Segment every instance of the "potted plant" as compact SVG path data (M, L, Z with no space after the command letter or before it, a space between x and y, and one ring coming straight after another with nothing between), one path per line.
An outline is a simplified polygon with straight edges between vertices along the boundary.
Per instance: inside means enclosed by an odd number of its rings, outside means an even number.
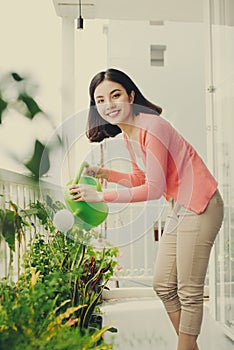
M69 349L106 349L111 348L111 344L105 344L101 335L108 330L117 331L110 327L102 327L101 316L99 309L102 291L112 275L117 264L118 249L111 246L101 249L97 249L91 245L91 239L100 235L95 231L81 231L75 224L68 234L58 231L53 223L53 217L57 211L64 207L61 202L53 202L49 196L45 204L39 201L29 204L26 209L20 210L16 204L9 202L9 209L0 210L0 224L2 236L8 244L11 250L14 250L14 241L21 240L27 229L34 230L33 238L29 243L23 259L23 270L19 274L18 282L14 282L8 277L0 281L0 297L1 301L0 316L0 348L8 348L15 349L24 348L29 350L38 349ZM46 234L42 234L37 230L36 219L44 226Z

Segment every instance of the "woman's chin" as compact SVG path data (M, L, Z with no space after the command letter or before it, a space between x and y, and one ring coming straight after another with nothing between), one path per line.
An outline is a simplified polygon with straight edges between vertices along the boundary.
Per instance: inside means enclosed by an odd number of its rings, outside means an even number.
M109 121L107 122L113 125L116 125L120 123L121 123L121 119L120 121L119 118L110 118L106 121Z

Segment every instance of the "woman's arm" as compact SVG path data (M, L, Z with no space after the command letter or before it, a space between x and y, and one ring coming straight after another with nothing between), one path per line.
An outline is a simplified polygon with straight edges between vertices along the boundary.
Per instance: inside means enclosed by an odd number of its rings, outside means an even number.
M138 186L144 183L145 183L145 175L143 171L139 169L139 168L136 163L132 160L132 172L130 173L126 173L113 170L99 167L95 166L91 166L87 168L86 167L85 174L87 175L107 180L109 182L117 183L123 186L127 187L131 187Z
M132 163L132 172L130 173L126 173L120 172L113 170L109 170L109 173L108 182L118 183L119 184L126 187L134 187L139 186L145 183L145 173L138 167L136 163L132 160L131 165Z
M163 121L152 119L146 126L144 130L142 128L141 139L141 148L145 166L145 174L138 168L133 156L131 156L132 162L133 172L129 174L109 170L107 180L111 182L115 182L130 188L111 191L106 190L93 199L93 193L88 195L84 184L82 187L82 196L87 201L98 201L126 203L133 202L138 202L161 198L161 196L165 196L167 192L167 178L170 167L168 163L172 162L169 150L168 150L171 138L171 128ZM179 179L174 176L176 184ZM77 191L74 188L71 193ZM76 200L81 200L80 197Z
M120 190L112 191L107 191L103 192L103 200L106 202L137 202L149 200L154 199L158 199L165 194L166 190L167 163L168 157L168 150L166 145L162 142L155 136L151 134L147 133L145 140L145 144L146 170L145 179L144 183L132 188Z
M143 171L142 172L132 159L132 164L133 172L129 174L103 168L100 168L95 166L91 166L87 167L85 171L85 175L92 176L96 178L103 178L111 182L115 182L126 187L138 186L145 182L145 175ZM104 192L99 192L95 190L89 185L78 184L74 184L69 187L70 189L71 198L75 201L80 201L95 202L104 201ZM111 191L107 193L112 193ZM115 191L112 192L115 193Z
M124 189L113 191L98 192L89 186L87 185L72 185L70 188L70 193L75 201L79 201L96 202L100 201L121 203L138 202L150 200L154 199L158 199L166 193L166 181L167 167L168 151L166 146L156 137L151 136L147 138L145 146L146 150L146 174L144 184L134 187L129 187L128 189ZM112 179L121 184L129 185L131 182L131 174L120 173L109 170L109 178L114 177ZM136 180L136 177L132 178Z

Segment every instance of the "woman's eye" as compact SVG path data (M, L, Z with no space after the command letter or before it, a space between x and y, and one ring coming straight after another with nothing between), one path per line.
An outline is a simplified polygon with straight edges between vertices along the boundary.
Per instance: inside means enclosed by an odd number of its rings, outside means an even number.
M104 102L104 100L103 99L99 99L99 101L98 99L96 103L99 104Z
M116 95L115 93L112 97L115 99L120 97L120 94L118 92Z

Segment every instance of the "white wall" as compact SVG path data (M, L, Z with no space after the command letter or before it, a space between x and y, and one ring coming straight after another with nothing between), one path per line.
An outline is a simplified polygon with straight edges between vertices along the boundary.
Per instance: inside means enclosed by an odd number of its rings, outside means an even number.
M146 97L153 102L163 107L163 115L172 122L172 123L197 150L204 159L206 156L205 88L204 48L203 29L203 24L199 23L189 23L167 22L160 26L158 25L150 26L149 22L139 21L114 21L110 21L108 32L108 66L118 68L130 75ZM162 44L167 46L165 57L165 67L150 66L150 44Z
M61 48L60 41L61 37L60 32L61 22L60 18L56 16L52 0L22 0L18 1L1 1L0 8L0 36L1 48L0 73L4 73L8 71L14 71L31 76L34 81L38 86L37 97L44 108L52 116L56 119L60 117L61 59Z
M0 6L0 41L1 45L0 62L0 76L13 71L17 72L21 75L29 78L37 87L34 96L42 109L50 116L54 123L59 123L61 119L61 19L56 16L52 0L21 0L19 1L1 1ZM4 125L0 125L0 167L15 171L24 172L25 168L23 167L10 156L9 152L19 159L30 156L33 150L34 132L38 133L42 126L33 127L29 121L19 115L7 114L7 121L4 117ZM42 138L48 130L42 127Z
M75 43L76 47L75 52L76 58L75 56L76 71L75 75L76 83L76 109L79 113L80 110L86 110L89 106L89 85L91 80L93 76L97 74L99 71L106 70L107 62L107 38L105 32L105 28L108 22L109 21L103 20L99 20L85 20L85 26L84 30L76 30L75 35Z

